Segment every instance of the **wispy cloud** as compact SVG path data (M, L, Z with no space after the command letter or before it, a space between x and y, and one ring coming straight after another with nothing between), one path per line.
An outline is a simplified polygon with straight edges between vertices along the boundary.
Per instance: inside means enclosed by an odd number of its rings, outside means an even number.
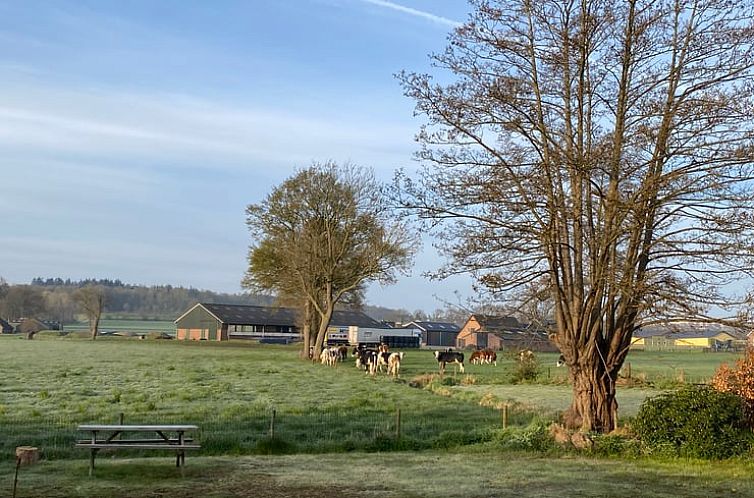
M445 17L433 14L432 13L416 9L385 0L360 0L363 2L376 6L389 9L425 19L435 23L456 28L461 25L461 23Z
M77 91L29 85L23 89L0 84L0 153L44 153L46 157L75 156L80 158L107 157L158 160L194 167L204 161L212 168L247 169L250 164L306 164L313 159L338 156L345 151L356 162L394 168L398 159L409 160L414 147L411 137L414 130L409 123L371 122L365 125L360 115L325 116L312 111L290 112L250 105L233 105L173 94L132 94L109 91Z

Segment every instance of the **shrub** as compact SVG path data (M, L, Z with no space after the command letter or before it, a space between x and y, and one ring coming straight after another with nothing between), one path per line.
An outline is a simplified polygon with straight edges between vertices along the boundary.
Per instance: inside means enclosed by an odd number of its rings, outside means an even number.
M525 382L535 381L539 375L540 371L539 361L531 351L526 350L517 354L515 366L511 379L514 384Z
M543 452L550 450L554 447L554 442L549 432L547 421L533 420L527 427L517 431L512 431L508 440L504 445L509 449Z
M751 442L751 434L746 428L741 399L733 394L719 392L707 386L698 387L690 386L676 391L648 399L642 405L633 424L634 429L646 447L651 452L690 457L720 459L742 454L749 449Z
M748 349L744 357L736 361L735 368L731 368L726 364L722 364L717 370L712 380L712 385L717 391L734 394L742 398L744 406L744 414L749 425L754 427L754 349Z

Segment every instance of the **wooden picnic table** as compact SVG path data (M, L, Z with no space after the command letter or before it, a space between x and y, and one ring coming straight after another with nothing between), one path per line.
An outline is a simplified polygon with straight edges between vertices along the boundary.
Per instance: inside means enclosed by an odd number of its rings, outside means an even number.
M108 425L89 424L77 426L79 431L91 432L91 438L78 440L75 446L81 448L88 448L91 452L90 457L89 476L93 473L96 454L101 449L122 449L126 448L135 449L171 450L176 452L176 466L179 467L185 463L185 451L200 449L200 445L193 443L193 439L185 437L185 433L198 430L198 426L194 425L126 425L122 424ZM151 434L158 436L153 438L144 438L124 439L120 436L127 433Z

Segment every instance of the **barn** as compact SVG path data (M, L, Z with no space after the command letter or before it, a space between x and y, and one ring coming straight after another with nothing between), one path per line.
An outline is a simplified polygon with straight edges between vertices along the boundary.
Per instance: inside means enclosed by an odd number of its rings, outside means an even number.
M5 320L1 318L0 319L0 333L5 334L10 334L14 332L14 328L10 323Z
M282 341L297 338L300 333L298 325L298 310L292 308L256 306L229 304L197 303L175 320L176 328L176 338L182 340L200 340L221 341L233 338L248 338L272 341L278 339ZM331 327L346 329L350 326L381 328L380 323L361 312L338 310L332 316Z
M477 349L488 348L495 350L510 349L529 349L535 351L557 351L555 345L550 341L546 331L529 325L520 323L515 317L480 314L475 314L470 316L457 336L456 343L457 348L473 348Z
M402 328L411 328L421 330L422 346L431 347L455 347L457 337L461 329L458 325L448 322L420 321L413 321L403 325Z
M731 328L713 325L700 327L691 325L687 326L679 325L671 327L654 327L642 329L634 334L637 344L640 340L644 350L651 351L676 351L693 350L724 351L743 350L746 346L746 338L739 332Z

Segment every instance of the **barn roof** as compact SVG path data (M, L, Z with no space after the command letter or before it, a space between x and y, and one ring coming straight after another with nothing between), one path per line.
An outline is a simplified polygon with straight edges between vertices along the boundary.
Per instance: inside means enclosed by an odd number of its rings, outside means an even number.
M745 335L733 328L714 324L703 326L688 325L658 326L643 328L634 333L634 337L640 338L659 337L664 337L670 339L714 338L722 333L727 334L736 339L744 339Z
M456 333L460 332L460 327L454 323L446 322L422 321L413 321L403 325L403 328L410 328L415 327L427 332L449 332Z
M521 325L515 317L509 316L503 316L480 314L475 314L471 316L485 329L493 331L497 329L521 328Z
M201 306L223 323L237 325L261 325L296 326L298 319L298 310L292 308L210 303L200 303L192 307ZM331 326L353 326L375 328L385 328L382 324L361 312L342 310L336 310L331 320ZM188 312L177 318L176 322L188 313Z

